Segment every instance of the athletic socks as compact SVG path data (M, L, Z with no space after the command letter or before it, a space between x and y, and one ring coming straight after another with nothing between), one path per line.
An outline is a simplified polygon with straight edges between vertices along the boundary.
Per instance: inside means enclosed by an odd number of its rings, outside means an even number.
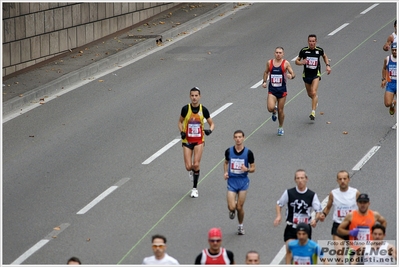
M197 188L197 186L199 178L200 170L196 171L193 170L193 188Z

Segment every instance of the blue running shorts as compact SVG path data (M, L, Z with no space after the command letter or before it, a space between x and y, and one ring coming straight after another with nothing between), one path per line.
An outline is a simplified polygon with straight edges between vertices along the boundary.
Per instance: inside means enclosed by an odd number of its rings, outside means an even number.
M227 190L230 191L237 193L240 191L244 191L248 189L250 182L249 178L248 177L246 178L228 178L227 183Z

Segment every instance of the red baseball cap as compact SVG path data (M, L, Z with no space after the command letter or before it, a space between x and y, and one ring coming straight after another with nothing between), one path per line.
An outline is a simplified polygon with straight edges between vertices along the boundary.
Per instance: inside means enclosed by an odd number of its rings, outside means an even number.
M222 237L222 232L220 228L211 228L208 233L208 239L214 238L216 237L221 239Z

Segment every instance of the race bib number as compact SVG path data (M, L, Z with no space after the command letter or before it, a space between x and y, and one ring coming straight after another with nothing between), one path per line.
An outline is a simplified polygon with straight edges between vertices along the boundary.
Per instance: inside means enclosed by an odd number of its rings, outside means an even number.
M347 208L338 208L336 212L337 213L337 217L340 218L344 218L347 214L351 212L351 209Z
M294 265L310 265L311 263L311 261L310 257L302 256L293 256L293 261Z
M281 87L282 85L283 79L283 75L281 74L271 74L270 79L271 79L271 83L273 87Z
M318 65L318 58L316 57L307 57L306 60L306 68L311 69L316 69Z
M200 124L188 124L188 137L200 137L202 136L202 132Z
M397 70L396 69L392 69L389 71L389 75L391 79L392 80L396 80L397 76Z
M293 221L294 225L296 225L300 223L303 223L308 224L309 220L309 218L307 214L294 213L293 217Z
M358 226L359 231L357 236L357 240L361 240L363 241L370 240L370 228L367 226Z
M241 170L241 166L246 163L244 159L233 159L232 157L231 162L230 171L231 173L240 174L241 174L245 172Z

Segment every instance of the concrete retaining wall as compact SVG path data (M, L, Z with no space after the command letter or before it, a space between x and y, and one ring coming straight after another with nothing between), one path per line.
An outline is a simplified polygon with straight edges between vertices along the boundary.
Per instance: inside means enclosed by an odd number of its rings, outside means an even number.
M121 2L117 3L112 2L90 3L59 3L21 2L19 3L3 3L3 77L61 54L67 51L84 45L131 26L182 3L156 3L152 2L138 3Z

